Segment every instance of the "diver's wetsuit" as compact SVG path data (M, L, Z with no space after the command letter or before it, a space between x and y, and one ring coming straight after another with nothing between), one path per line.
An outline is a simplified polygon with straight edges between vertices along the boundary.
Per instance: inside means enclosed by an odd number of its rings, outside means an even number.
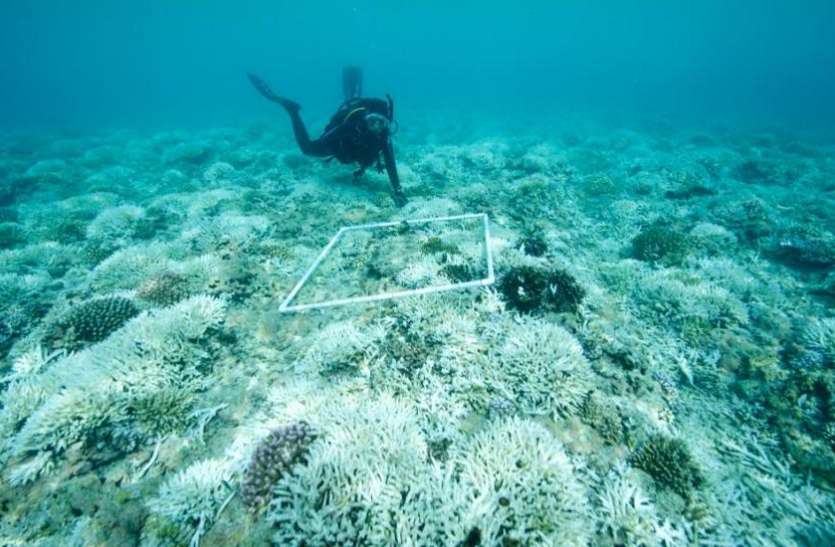
M253 75L249 76L253 84L262 95L284 107L291 119L294 134L299 147L304 154L319 157L335 158L343 164L358 163L360 168L354 172L355 178L361 176L368 167L375 166L381 171L385 167L394 195L395 202L401 207L407 201L401 189L389 130L375 132L368 129L368 115L381 117L393 123L393 102L389 96L386 101L374 98L361 98L361 73L358 68L348 67L343 71L343 87L345 94L345 101L332 117L323 134L317 139L310 138L305 125L299 113L300 107L297 103L275 95L261 79Z

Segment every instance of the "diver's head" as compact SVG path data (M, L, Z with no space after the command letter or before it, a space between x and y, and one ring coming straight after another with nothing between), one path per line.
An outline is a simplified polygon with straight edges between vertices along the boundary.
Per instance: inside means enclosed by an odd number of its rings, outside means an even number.
M390 122L385 116L375 113L371 113L366 115L365 116L365 121L366 129L372 134L379 137L383 137L390 134Z

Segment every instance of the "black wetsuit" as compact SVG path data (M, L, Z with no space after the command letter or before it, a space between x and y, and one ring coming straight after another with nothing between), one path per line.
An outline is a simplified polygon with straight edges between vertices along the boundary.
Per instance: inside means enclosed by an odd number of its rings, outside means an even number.
M320 157L332 157L344 164L357 163L361 167L354 175L359 176L368 168L375 164L381 171L384 165L394 192L401 192L391 137L387 135L376 135L367 130L364 118L365 114L374 113L382 115L392 122L391 103L377 98L353 98L344 102L332 117L323 134L317 139L311 140L297 109L288 109L297 143L304 154Z
M400 207L406 203L406 199L402 191L397 170L390 130L376 133L369 131L366 116L375 115L384 117L389 123L389 129L393 121L393 103L390 97L385 100L374 98L364 98L360 96L362 88L362 71L356 67L347 67L343 72L343 88L346 99L333 116L320 137L316 139L311 139L299 112L301 107L293 101L276 95L263 80L250 73L249 78L258 91L266 98L281 105L290 116L295 137L300 149L304 154L318 157L335 158L343 164L358 163L359 169L353 173L355 178L361 176L368 167L375 166L380 172L385 167L393 192L395 201Z

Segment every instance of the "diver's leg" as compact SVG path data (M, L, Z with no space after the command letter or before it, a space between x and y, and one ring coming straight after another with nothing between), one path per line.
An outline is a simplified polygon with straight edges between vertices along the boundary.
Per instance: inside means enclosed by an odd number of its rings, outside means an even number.
M343 86L344 100L347 101L356 98L361 97L362 93L362 68L355 66L347 66L343 68Z
M283 107L291 119L293 129L296 140L302 152L307 155L320 156L330 155L327 150L327 146L319 140L313 141L310 138L299 112L301 108L299 104L289 99L276 95L266 82L256 75L249 73L247 75L250 81L257 91L267 99L278 104Z
M304 155L321 156L331 155L327 149L327 146L320 140L311 140L305 125L299 113L299 108L284 107L290 117L294 134L298 145Z
M301 108L299 104L289 99L276 95L266 82L255 74L247 73L248 78L257 91L265 98L280 105L289 111L294 110L298 111Z

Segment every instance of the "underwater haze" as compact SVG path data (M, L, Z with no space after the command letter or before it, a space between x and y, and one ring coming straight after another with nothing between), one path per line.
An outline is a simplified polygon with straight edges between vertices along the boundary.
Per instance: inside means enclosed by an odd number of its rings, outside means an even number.
M0 7L0 125L15 127L215 126L264 116L264 106L256 100L242 74L249 69L260 73L313 114L330 110L340 98L339 71L346 63L365 66L369 91L393 94L404 117L413 112L441 112L488 118L556 119L573 115L634 119L670 119L706 125L786 126L796 130L827 130L835 123L835 38L832 32L835 4L824 0L741 2L580 2L373 2L200 1L123 3L95 0L72 2L35 0L3 3Z
M835 50L833 2L726 1L380 2L0 0L0 546L586 547L835 546ZM359 71L362 66L363 97L354 97Z

